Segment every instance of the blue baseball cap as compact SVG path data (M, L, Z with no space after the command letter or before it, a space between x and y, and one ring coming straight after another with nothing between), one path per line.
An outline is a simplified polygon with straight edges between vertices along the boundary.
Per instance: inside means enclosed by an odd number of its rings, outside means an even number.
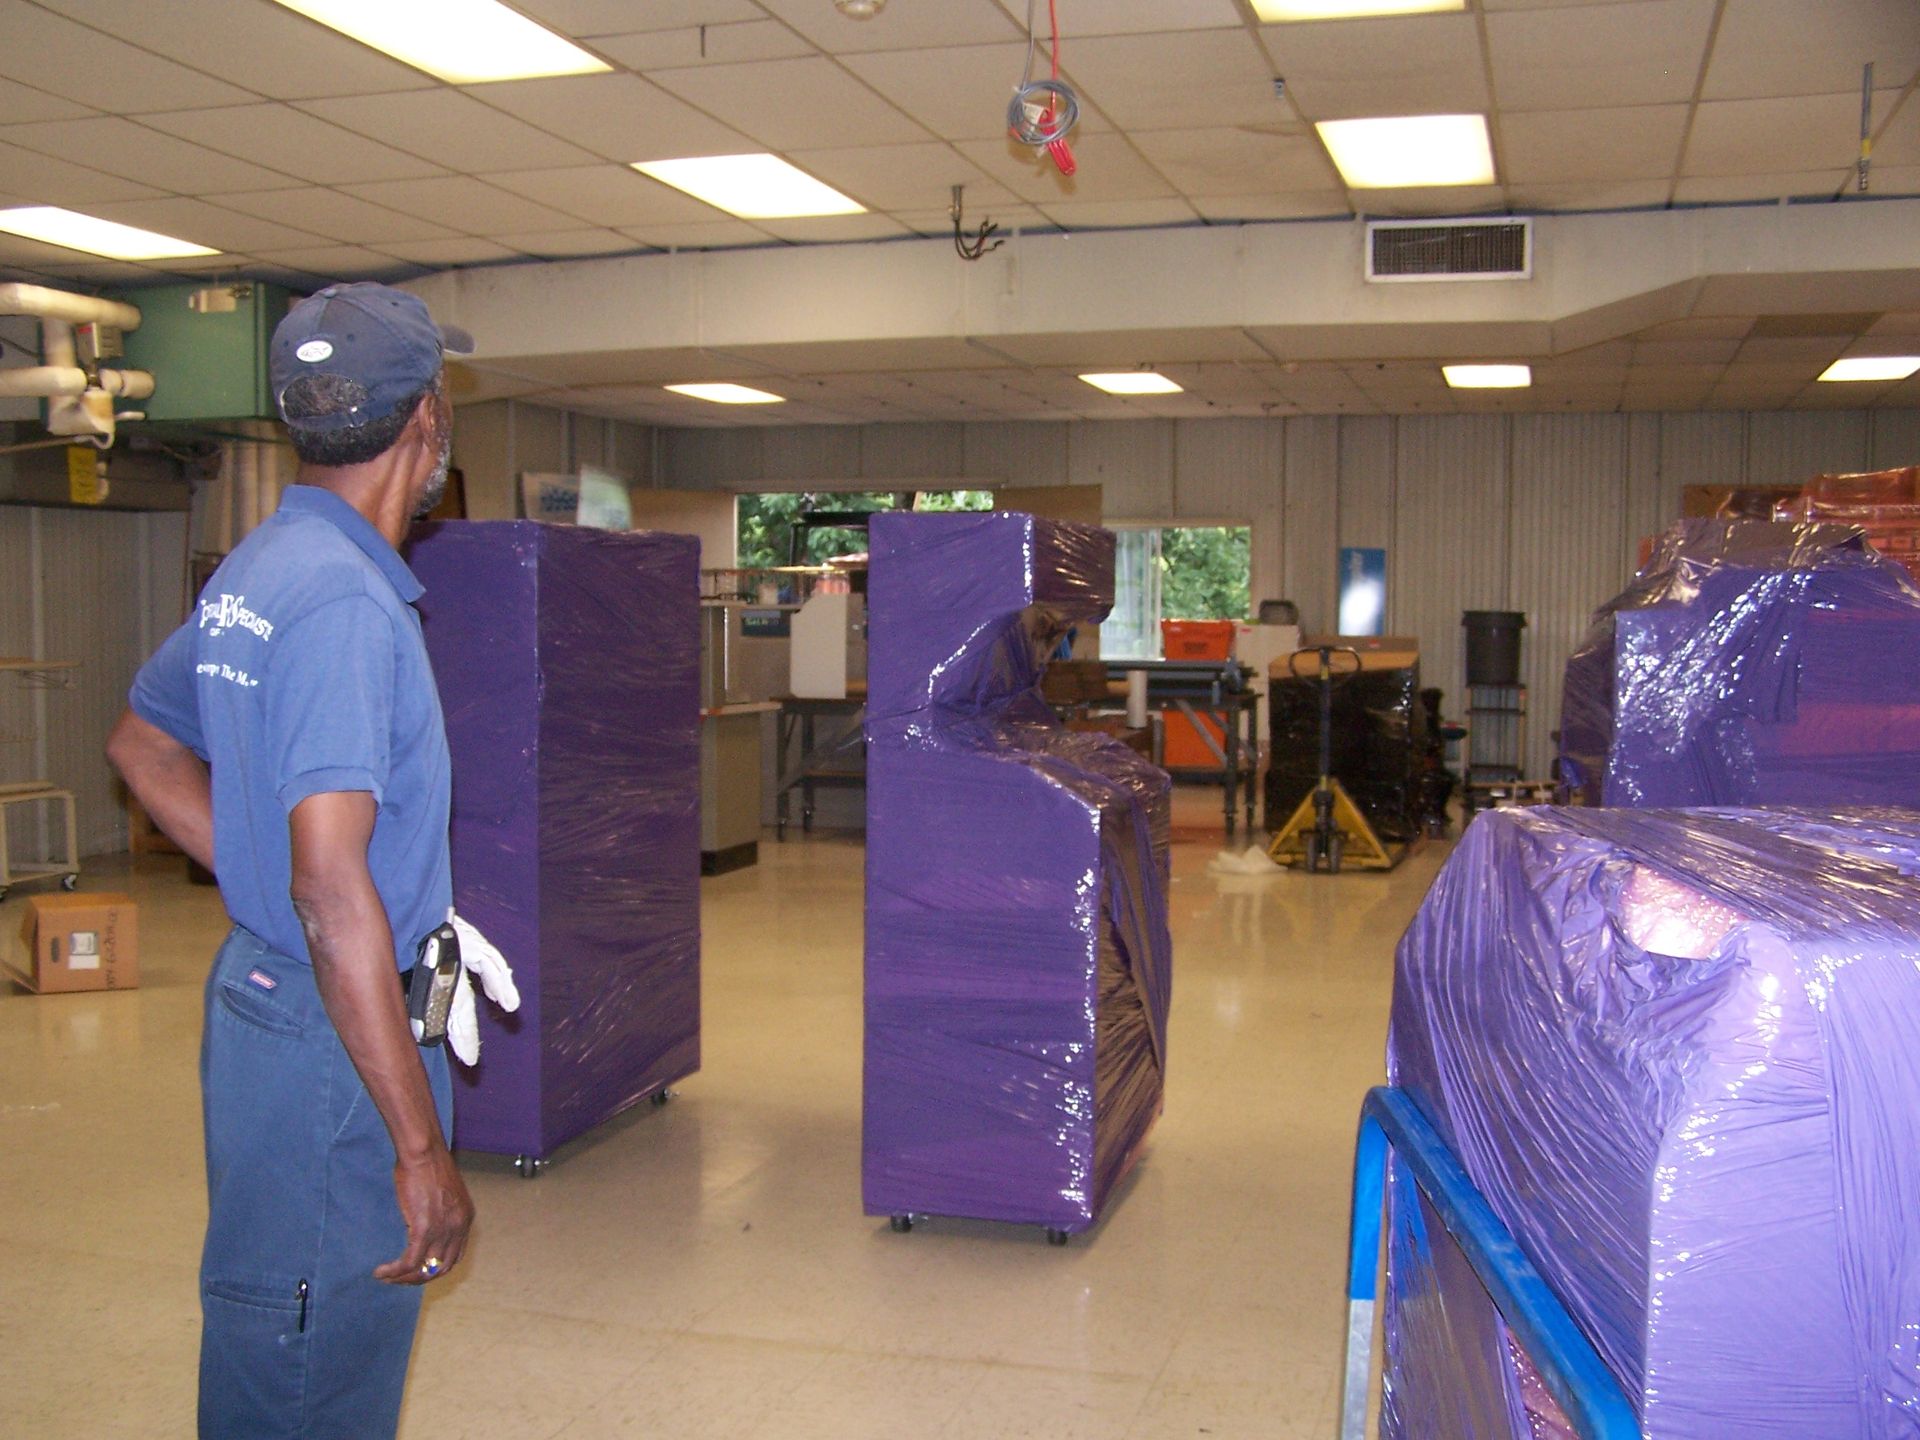
M444 353L469 354L475 349L471 335L453 326L436 326L425 304L417 296L382 284L361 282L329 286L295 304L276 328L270 347L269 377L277 410L288 427L311 433L342 429L386 417L399 405L427 388L441 371ZM288 387L305 375L330 374L357 382L369 397L349 410L289 420L284 399Z

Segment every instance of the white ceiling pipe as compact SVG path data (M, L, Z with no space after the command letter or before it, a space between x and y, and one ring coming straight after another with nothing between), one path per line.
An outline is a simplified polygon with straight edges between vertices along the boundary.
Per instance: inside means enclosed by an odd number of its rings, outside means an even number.
M85 372L76 367L52 366L0 368L0 398L56 398L81 396L89 388ZM132 399L144 399L154 394L154 378L150 373L136 370L104 369L100 373L100 386L107 394Z
M121 302L86 296L18 282L0 283L0 314L28 315L71 323L103 323L124 330L136 329L141 322L141 312L137 307Z

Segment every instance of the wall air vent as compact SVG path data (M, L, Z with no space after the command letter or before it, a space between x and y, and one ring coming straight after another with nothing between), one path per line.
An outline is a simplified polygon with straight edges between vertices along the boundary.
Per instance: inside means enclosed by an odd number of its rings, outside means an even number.
M1373 282L1530 279L1532 274L1531 219L1487 221L1431 220L1369 222L1366 227L1366 280Z

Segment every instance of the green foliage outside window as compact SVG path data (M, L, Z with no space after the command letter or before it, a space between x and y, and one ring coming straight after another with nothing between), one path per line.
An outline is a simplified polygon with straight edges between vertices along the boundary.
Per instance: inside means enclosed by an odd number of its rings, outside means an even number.
M792 523L807 511L882 511L909 508L923 512L982 511L993 508L990 491L967 490L961 491L755 493L739 495L736 504L739 567L781 566L791 563ZM865 551L865 537L856 530L811 530L802 563L819 564L841 555Z
M1157 562L1160 568L1161 615L1169 619L1248 619L1250 606L1250 532L1249 528L1172 527L1162 530Z

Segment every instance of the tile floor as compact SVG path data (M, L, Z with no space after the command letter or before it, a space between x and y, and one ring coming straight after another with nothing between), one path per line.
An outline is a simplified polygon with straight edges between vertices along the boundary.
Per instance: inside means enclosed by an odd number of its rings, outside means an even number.
M1167 1108L1142 1162L1096 1232L1054 1250L1037 1230L937 1221L900 1236L861 1214L859 1191L861 844L831 835L762 849L759 867L705 882L705 1060L670 1106L635 1110L564 1150L549 1173L527 1183L497 1156L464 1157L481 1218L468 1261L427 1303L402 1430L405 1440L692 1440L964 1440L1333 1437L1351 1132L1359 1094L1380 1077L1393 947L1448 849L1431 842L1391 875L1216 881L1204 869L1219 843L1216 795L1182 791L1172 904L1176 964ZM198 1319L194 1277L203 1207L196 1068L201 984L224 920L215 892L186 885L177 859L94 864L86 888L129 888L142 903L143 988L111 995L35 997L0 983L0 1430L9 1437L175 1437L191 1434ZM17 945L19 899L0 905L0 945Z

